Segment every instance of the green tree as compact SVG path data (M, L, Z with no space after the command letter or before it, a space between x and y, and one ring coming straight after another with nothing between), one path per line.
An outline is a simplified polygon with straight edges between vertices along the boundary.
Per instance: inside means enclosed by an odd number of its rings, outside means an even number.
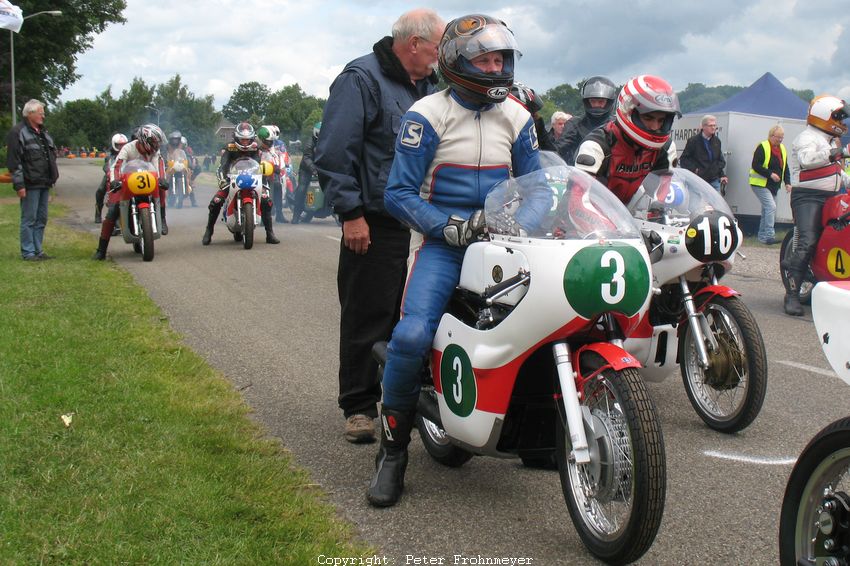
M47 3L42 0L15 0L14 4L21 8L25 16L47 9L61 9L63 13L58 17L43 15L26 20L20 32L14 35L16 94L16 115L20 116L20 111L26 101L35 98L51 103L56 101L62 90L80 78L76 71L76 61L79 55L91 47L94 35L103 31L109 23L124 23L122 13L126 6L126 0L57 0ZM11 64L10 50L3 49L0 60L0 106L8 115L11 104ZM4 36L7 46L9 40Z
M554 108L548 114L549 118L555 110L560 110L570 114L579 116L583 114L583 105L580 93L581 83L577 83L575 87L565 83L548 90L544 95L544 100L548 103L550 101ZM545 105L544 110L548 110Z
M199 98L194 95L182 81L179 73L165 83L157 87L153 105L160 110L160 125L166 134L174 130L179 130L187 139L194 150L202 152L211 150L216 143L214 138L215 128L221 115L214 110L214 99L212 95Z
M254 116L257 122L264 122L266 118L269 98L271 94L268 87L258 82L257 81L240 84L222 109L222 114L230 121L236 123L247 119L251 122L250 117Z
M309 132L312 132L312 124L321 119L321 113L325 100L306 94L297 83L277 91L270 96L268 102L266 119L268 123L276 124L281 130L281 138L285 141L299 138L304 129L305 123L318 112L319 119L309 123Z

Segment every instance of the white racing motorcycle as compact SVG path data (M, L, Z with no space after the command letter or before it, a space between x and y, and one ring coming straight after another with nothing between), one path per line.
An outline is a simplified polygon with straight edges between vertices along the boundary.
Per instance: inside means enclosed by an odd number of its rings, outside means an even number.
M850 416L833 422L817 434L804 449L797 461L788 480L781 511L779 534L780 560L783 566L809 565L837 566L850 564ZM818 282L811 293L812 311L816 330L827 359L839 378L850 386L850 282L844 281ZM836 399L847 399L841 396Z
M650 266L646 247L626 208L603 186L582 171L562 165L498 184L486 198L485 215L490 240L469 245L464 257L459 285L438 326L417 409L416 423L426 451L437 461L456 468L475 455L536 460L555 452L563 494L577 532L590 552L603 561L618 565L636 560L651 547L662 519L666 490L666 461L661 427L652 401L638 372L639 362L622 348L622 336L635 328L648 309L650 290ZM382 369L386 354L385 342L373 350Z
M237 242L243 242L244 249L251 249L254 241L254 230L257 224L261 223L260 198L268 195L269 189L262 178L271 174L272 164L266 161L259 162L252 158L244 157L234 162L230 167L230 185L229 192L222 210L222 219Z
M742 237L731 209L719 193L691 171L677 169L650 173L628 205L641 230L651 241L653 287L657 289L648 312L637 329L628 335L624 347L642 362L641 374L649 381L662 381L679 366L687 394L695 411L709 427L720 432L733 433L744 429L756 418L762 406L767 386L767 362L763 339L755 319L736 291L717 282L731 267Z

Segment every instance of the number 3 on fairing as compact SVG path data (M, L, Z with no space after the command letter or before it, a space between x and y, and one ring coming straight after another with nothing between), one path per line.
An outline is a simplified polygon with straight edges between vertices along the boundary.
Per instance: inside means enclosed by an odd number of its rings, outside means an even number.
M611 268L612 264L614 271L611 277L611 281L601 285L601 294L602 298L606 303L614 305L621 302L625 294L625 279L622 277L625 272L625 262L623 256L618 252L611 250L602 255L600 263L602 268ZM612 286L615 291L612 293Z
M456 378L452 388L452 392L453 398L456 404L460 405L463 399L462 386L463 369L461 360L455 357L452 361L452 368L456 373Z

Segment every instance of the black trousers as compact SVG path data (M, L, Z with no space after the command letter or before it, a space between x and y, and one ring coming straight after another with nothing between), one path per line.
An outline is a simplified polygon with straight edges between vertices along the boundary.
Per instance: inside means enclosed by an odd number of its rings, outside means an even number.
M805 272L815 252L818 241L823 229L821 221L823 207L826 200L836 193L832 192L794 187L791 194L790 201L795 224L798 234L798 241L796 252L790 259L789 264L786 268L801 274Z
M368 217L371 243L366 254L358 256L341 243L337 279L341 311L340 330L339 405L346 418L354 414L363 414L377 418L377 404L381 399L381 387L377 375L377 365L370 353L375 342L388 340L399 317L404 284L406 276L410 237L409 231L398 226L388 227L386 219L370 221Z

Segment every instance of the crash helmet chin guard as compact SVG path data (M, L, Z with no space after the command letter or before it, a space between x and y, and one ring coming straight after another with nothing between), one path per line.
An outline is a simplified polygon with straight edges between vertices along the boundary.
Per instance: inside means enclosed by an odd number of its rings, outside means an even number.
M138 144L138 148L145 154L149 155L154 153L161 147L166 144L166 138L164 133L157 125L151 124L146 124L139 127L136 133Z
M241 151L253 151L257 149L257 135L252 125L247 122L241 122L236 128L233 135L235 144Z
M128 142L127 136L121 133L117 133L112 136L111 140L111 144L112 150L116 152L116 153L120 151L123 146Z
M610 115L615 103L618 92L617 86L608 78L601 76L593 76L584 81L581 91L581 95L585 113L596 118L601 118ZM598 99L605 99L606 103L604 107L598 108L592 106L590 100L595 98Z
M807 124L819 129L833 136L842 136L847 133L848 127L844 122L850 115L850 107L842 99L829 95L821 95L814 98L810 103L807 116Z
M617 102L616 121L623 129L627 136L642 146L652 149L659 149L669 140L674 119L681 115L678 99L670 84L660 77L649 75L640 75L628 81L621 90ZM650 130L643 122L641 116L651 112L664 112L666 116L660 129Z
M472 14L455 19L448 24L440 42L438 64L441 74L451 87L466 99L482 104L503 102L507 97L514 78L514 63L521 55L512 32L501 20L481 14ZM471 62L475 57L496 51L503 52L503 67L500 73L487 73L474 66Z

